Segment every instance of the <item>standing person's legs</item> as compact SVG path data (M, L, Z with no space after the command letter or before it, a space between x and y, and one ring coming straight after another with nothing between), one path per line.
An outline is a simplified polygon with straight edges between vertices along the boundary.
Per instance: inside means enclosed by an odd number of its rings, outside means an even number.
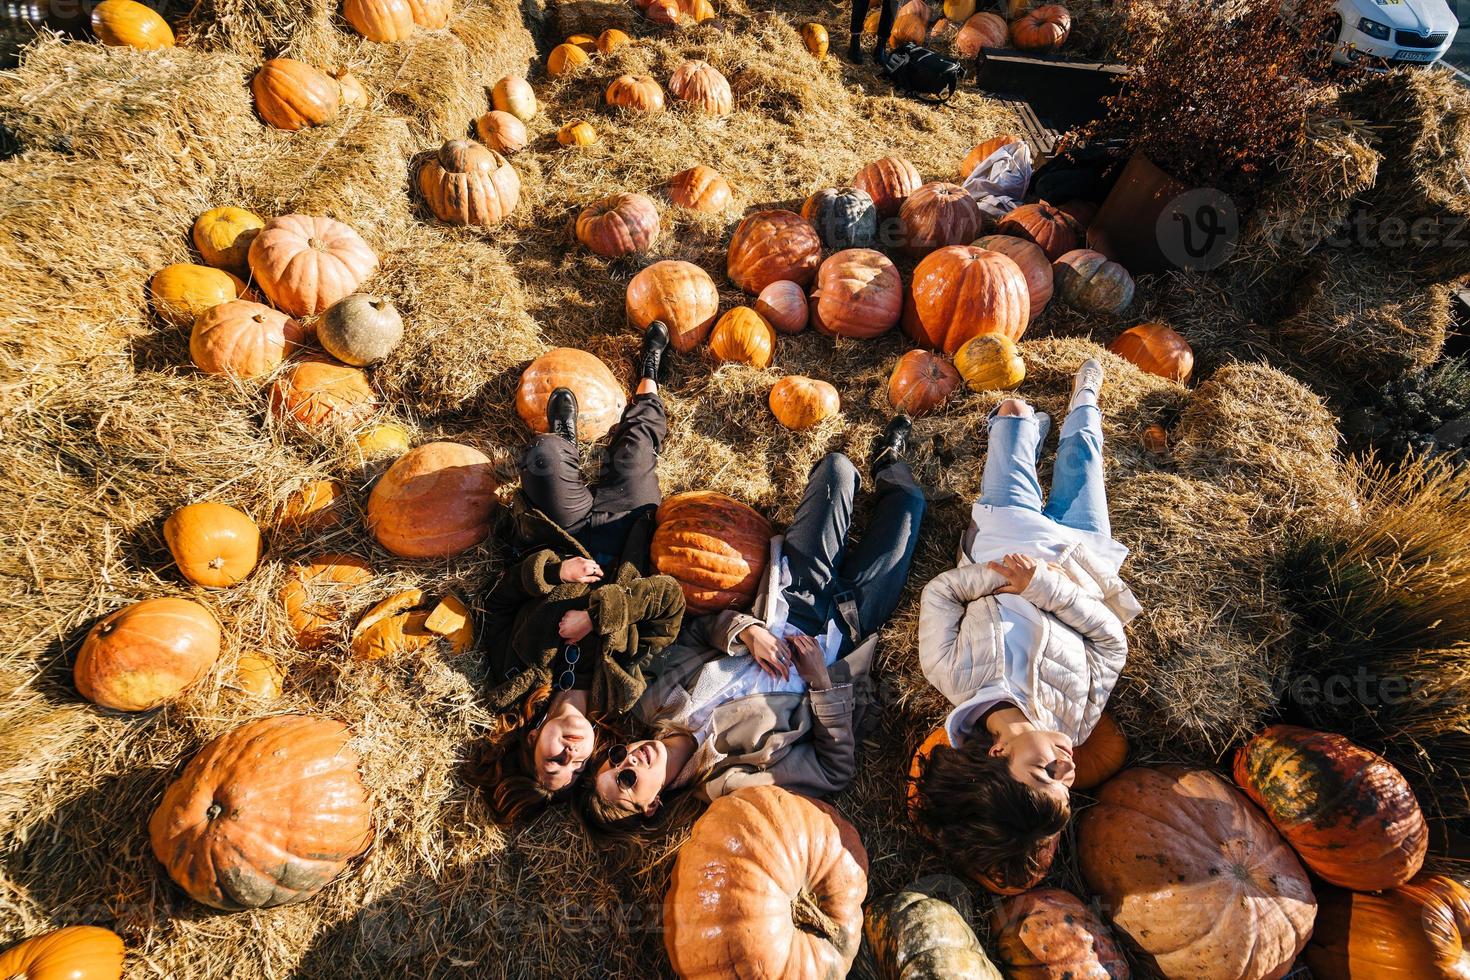
M880 65L884 64L890 35L895 21L898 7L898 0L882 0L882 4L875 47L875 58Z
M868 0L851 0L850 37L848 51L849 60L855 63L861 63L862 59L861 38L863 26L868 8Z
M842 568L842 579L851 589L856 600L861 634L855 641L874 633L886 623L896 607L908 577L926 505L922 490L914 480L908 463L894 459L876 473L877 499L873 513L861 540L845 558Z
M1082 404L1070 410L1061 430L1050 497L1044 509L1046 515L1058 523L1076 529L1111 536L1110 523L1106 496L1103 457L1103 438L1100 409L1095 404Z
M981 504L998 507L1021 507L1039 512L1043 510L1043 496L1036 470L1036 461L1050 421L1044 414L1037 413L1022 399L1006 399L989 416L989 430L987 451L982 480Z
M547 433L537 436L517 460L522 492L531 504L564 529L570 529L580 524L592 509L593 495L582 476L579 454L575 446L561 435Z
M827 622L829 594L842 560L860 478L856 466L842 453L830 453L814 466L794 518L784 537L783 551L791 576L791 582L784 594L790 606L790 623L806 632L821 632Z

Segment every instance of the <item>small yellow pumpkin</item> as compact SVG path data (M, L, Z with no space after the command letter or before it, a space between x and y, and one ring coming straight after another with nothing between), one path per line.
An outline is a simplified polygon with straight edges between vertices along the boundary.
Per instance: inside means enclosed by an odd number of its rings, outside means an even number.
M600 138L595 128L586 120L578 119L564 125L558 130L557 139L562 146L589 146L597 143Z
M804 24L801 32L804 45L810 54L819 60L825 59L829 50L829 35L825 26L815 23Z
M247 273L249 245L265 223L262 217L246 209L230 206L211 208L197 218L192 230L193 241L206 265L238 274Z
M215 306L238 298L246 292L245 282L230 273L217 268L189 263L174 263L163 268L152 277L148 286L154 310L161 319L174 327L191 327L197 317Z
M366 463L391 457L396 458L409 451L411 447L411 435L404 426L392 422L384 422L372 426L358 433L354 439L360 463Z
M228 686L259 699L267 701L276 699L281 695L286 672L274 661L263 654L256 652L243 653L238 659L233 677Z
M1001 333L985 333L977 336L966 342L954 355L954 365L971 389L980 392L1015 388L1024 380L1026 372L1024 359L1014 341Z

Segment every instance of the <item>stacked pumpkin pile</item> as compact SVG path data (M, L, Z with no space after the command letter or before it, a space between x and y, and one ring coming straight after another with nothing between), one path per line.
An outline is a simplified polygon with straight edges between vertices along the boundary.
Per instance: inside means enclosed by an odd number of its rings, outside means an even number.
M1069 10L1061 4L1042 4L1028 10L1024 1L1011 0L1005 5L1009 20L995 12L977 10L977 0L945 0L938 12L925 0L908 0L898 10L891 29L890 42L894 47L905 43L946 47L954 54L965 59L975 58L983 49L1013 49L1035 52L1051 52L1063 48L1071 32L1072 20ZM876 34L883 6L881 0L870 0L864 27L865 33Z

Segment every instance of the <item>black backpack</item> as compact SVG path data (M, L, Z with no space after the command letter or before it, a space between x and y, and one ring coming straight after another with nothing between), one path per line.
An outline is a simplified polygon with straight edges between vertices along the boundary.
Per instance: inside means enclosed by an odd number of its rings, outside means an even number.
M944 57L936 52L906 41L889 52L883 61L882 72L898 89L926 101L946 103L956 91L963 77L963 67L960 62Z

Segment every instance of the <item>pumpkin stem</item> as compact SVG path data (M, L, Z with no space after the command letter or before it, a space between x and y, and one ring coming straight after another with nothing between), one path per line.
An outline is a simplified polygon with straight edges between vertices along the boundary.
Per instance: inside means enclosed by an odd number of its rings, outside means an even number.
M803 931L811 933L831 942L835 943L839 940L841 931L835 922L824 912L810 893L803 888L792 901L791 913L794 925Z
M210 569L218 569L222 567L224 563L224 559L220 556L217 556L208 562Z
M222 806L217 803L212 803L206 811L206 818L211 821L219 817L223 810Z
M315 237L310 237L307 243L310 248L317 250L325 250L325 245L321 240Z

